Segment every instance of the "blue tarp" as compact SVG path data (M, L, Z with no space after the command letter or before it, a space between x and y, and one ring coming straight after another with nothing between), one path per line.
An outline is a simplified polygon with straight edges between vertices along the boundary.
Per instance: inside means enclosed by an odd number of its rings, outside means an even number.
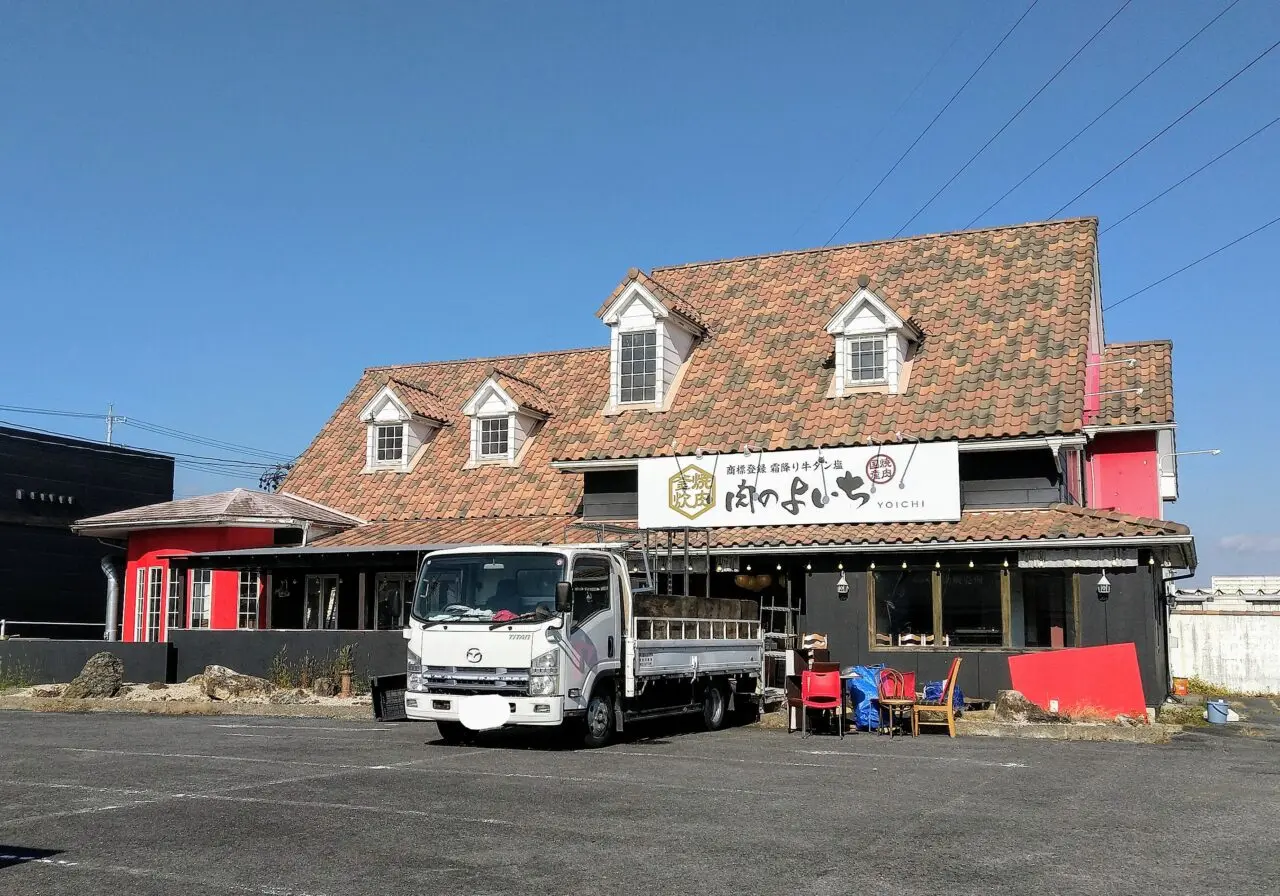
M924 690L924 698L926 702L941 703L946 683L944 680L926 683ZM963 712L964 706L964 698L962 690L957 684L953 692L953 709L957 715Z
M886 667L881 664L872 666L857 666L846 668L843 674L853 677L847 679L847 687L850 700L853 705L853 719L856 727L863 730L870 730L878 727L880 723L879 712L877 704L879 672Z

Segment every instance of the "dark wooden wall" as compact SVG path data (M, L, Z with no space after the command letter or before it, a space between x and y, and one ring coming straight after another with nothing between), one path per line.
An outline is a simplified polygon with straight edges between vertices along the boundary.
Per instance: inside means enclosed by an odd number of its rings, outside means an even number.
M72 535L69 526L76 519L173 499L173 458L15 429L0 427L0 618L47 621L104 622L106 582L99 563L104 556L124 556L91 538ZM79 628L10 626L10 634L100 638L103 632Z

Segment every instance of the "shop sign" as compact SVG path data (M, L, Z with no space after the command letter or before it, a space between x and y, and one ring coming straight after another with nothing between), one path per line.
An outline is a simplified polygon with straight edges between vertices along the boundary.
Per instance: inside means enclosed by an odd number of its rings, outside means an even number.
M960 519L960 493L957 442L899 443L883 446L836 448L641 459L638 465L638 521L640 528L716 527L926 521L955 521Z
M1018 551L1018 565L1022 568L1084 568L1096 570L1138 566L1138 554L1136 549L1081 548L1069 549L1029 550Z

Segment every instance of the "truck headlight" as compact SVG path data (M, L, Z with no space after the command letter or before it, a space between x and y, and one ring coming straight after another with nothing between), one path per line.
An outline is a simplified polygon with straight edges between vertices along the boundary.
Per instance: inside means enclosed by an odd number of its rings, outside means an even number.
M530 696L555 696L559 689L559 671L560 649L553 649L535 657L532 661L530 669L529 692Z
M421 675L418 673L409 673L407 680L407 688L411 691L419 691L423 690L421 682Z
M407 672L410 674L419 673L422 671L421 658L411 650L408 650L407 659Z

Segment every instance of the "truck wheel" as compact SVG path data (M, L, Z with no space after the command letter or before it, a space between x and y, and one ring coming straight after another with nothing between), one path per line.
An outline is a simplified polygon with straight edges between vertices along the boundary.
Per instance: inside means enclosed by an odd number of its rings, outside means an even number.
M454 721L437 721L437 727L441 738L447 745L459 745L471 742L474 738L474 734L461 723Z
M712 731L718 730L724 726L726 717L727 701L723 687L719 683L714 683L705 688L703 704L703 721L707 730Z
M609 743L614 732L614 703L610 683L604 682L594 691L587 708L582 741L584 746L588 748L603 747Z

